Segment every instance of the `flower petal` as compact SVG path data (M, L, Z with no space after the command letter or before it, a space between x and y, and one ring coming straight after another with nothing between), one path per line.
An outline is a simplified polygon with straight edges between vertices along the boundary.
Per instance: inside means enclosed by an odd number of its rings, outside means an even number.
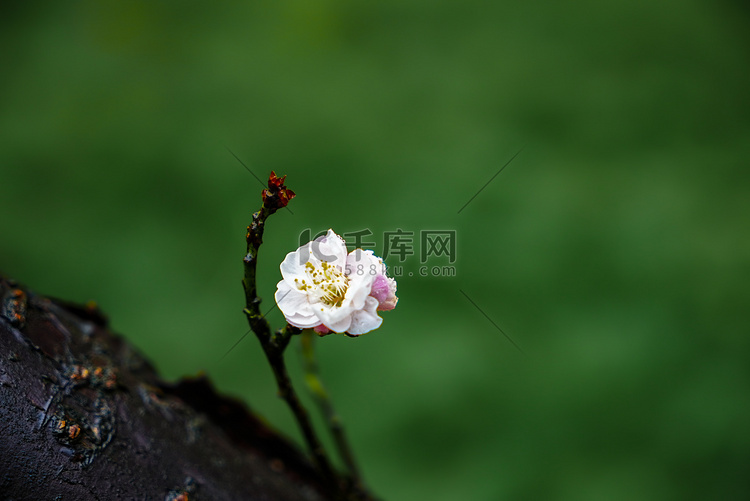
M303 328L315 327L321 323L319 318L315 314L313 309L307 299L307 295L293 288L285 281L285 280L281 280L277 285L277 290L275 294L275 299L279 308L284 315L288 323L296 327Z
M345 300L341 306L331 306L322 302L315 303L312 307L315 314L320 320L321 322L332 330L336 330L331 325L341 326L344 325L342 322L349 322L349 319L354 310ZM348 327L348 323L346 324L339 332L345 331Z
M322 322L326 327L332 331L339 333L346 332L349 328L351 324L352 320L351 313L338 320L334 322Z
M310 243L310 254L320 261L324 261L334 265L339 266L342 271L346 263L347 249L344 240L331 229L329 229L326 235L316 239Z
M377 315L376 310L378 303L377 299L368 296L366 300L364 309L357 311L352 315L350 328L347 331L349 335L357 336L378 328L382 323L382 318Z
M388 297L390 290L388 279L385 275L378 275L374 280L370 295L377 299L379 303L385 302Z
M396 293L397 285L395 279L383 275L376 279L376 284L373 285L373 293L370 294L379 301L378 311L386 311L393 310L398 302L398 298L395 293ZM375 292L377 288L380 294L376 295ZM381 287L385 285L385 290ZM385 281L380 280L381 278Z
M300 284L302 280L307 278L305 267L305 263L309 260L309 249L310 243L308 243L293 252L288 253L280 266L280 270L283 278L290 286L296 288L295 279L297 279Z
M349 283L344 303L349 305L353 308L358 310L364 307L365 299L370 293L375 279L381 271L382 261L378 258L374 256L371 250L354 249L347 257L346 270Z

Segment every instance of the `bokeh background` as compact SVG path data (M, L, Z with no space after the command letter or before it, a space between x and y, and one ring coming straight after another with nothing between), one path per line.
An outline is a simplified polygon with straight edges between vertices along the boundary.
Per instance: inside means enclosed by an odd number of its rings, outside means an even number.
M299 196L268 223L258 283L272 324L282 325L272 298L284 254L298 247L300 232L372 230L376 253L383 253L383 231L415 231L414 250L421 230L456 230L456 277L420 277L417 254L400 263L399 304L379 330L361 338L325 337L318 345L323 374L342 414L370 486L387 500L619 500L749 499L750 493L750 344L747 317L750 258L748 160L750 153L750 10L737 1L426 2L422 1L263 0L229 5L202 2L22 3L3 5L0 17L0 270L41 293L83 302L94 299L110 315L113 326L144 351L168 379L207 371L221 390L241 398L293 439L300 439L252 334L221 358L246 331L241 284L244 229L259 204L260 185L227 150L231 149L262 179L275 169ZM523 147L518 157L459 213L460 209ZM291 348L288 361L299 378L298 353ZM518 350L491 324L492 320L524 350Z

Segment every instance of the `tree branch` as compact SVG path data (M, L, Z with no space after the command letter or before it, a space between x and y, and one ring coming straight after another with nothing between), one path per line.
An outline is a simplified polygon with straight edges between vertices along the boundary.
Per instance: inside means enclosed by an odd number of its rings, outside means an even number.
M122 338L108 330L105 316L93 305L80 306L39 296L0 276L0 423L0 496L4 499L46 499L107 500L112 499L199 500L324 500L338 497L328 483L292 444L264 424L240 402L218 395L206 378L184 379L172 385L161 381L150 363Z

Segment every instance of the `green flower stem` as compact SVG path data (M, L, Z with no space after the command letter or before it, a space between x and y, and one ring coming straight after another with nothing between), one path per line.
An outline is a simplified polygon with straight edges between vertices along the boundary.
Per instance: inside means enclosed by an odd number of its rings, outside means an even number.
M243 284L247 304L244 310L251 328L259 340L276 379L279 396L285 400L294 415L303 435L309 450L322 476L338 489L337 477L315 432L307 412L301 403L292 385L283 357L284 351L292 335L299 333L299 329L287 325L272 335L270 325L260 311L261 299L257 296L256 279L256 267L259 248L262 242L265 220L277 210L264 204L260 211L253 214L253 220L247 231L247 251L244 261L244 275Z
M308 413L301 403L292 385L283 356L283 352L294 331L299 332L299 330L293 327L288 326L278 330L270 342L263 344L264 351L273 371L277 384L280 397L284 399L292 411L299 425L310 452L323 476L331 482L336 484L336 476L332 468L321 443L318 438L313 428Z
M305 374L305 380L310 391L324 416L339 453L345 464L353 483L359 487L363 487L359 471L351 448L347 439L341 419L333 407L331 399L320 378L313 345L316 334L310 329L302 330L301 343Z

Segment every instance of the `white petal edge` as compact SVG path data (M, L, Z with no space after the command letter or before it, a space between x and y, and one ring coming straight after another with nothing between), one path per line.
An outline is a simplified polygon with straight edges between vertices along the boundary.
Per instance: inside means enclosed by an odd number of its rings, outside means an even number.
M364 308L365 298L370 294L375 278L380 272L380 266L381 260L375 256L371 250L366 250L356 249L348 254L346 266L348 271L349 285L345 299L354 309L358 310ZM360 265L362 273L360 274Z
M352 315L351 324L348 330L347 330L350 335L356 336L364 334L378 328L382 323L382 318L377 315L376 310L378 303L377 299L368 296L366 300L364 309L357 311Z
M343 333L347 331L351 325L352 319L352 315L348 315L335 322L323 322L323 324L332 331L339 333Z
M343 270L346 263L347 249L344 240L331 229L329 229L326 235L316 239L310 243L310 251L311 257L318 259L320 261L325 261L333 265L339 266Z
M305 263L309 260L309 243L301 247L296 251L288 253L280 265L280 270L283 278L291 287L295 287L295 279L301 282L302 280L307 278L305 267Z
M283 279L277 285L277 290L275 294L275 300L280 310L284 315L288 323L299 328L307 328L314 327L320 324L320 319L316 316L312 307L308 302L307 295L293 288Z

